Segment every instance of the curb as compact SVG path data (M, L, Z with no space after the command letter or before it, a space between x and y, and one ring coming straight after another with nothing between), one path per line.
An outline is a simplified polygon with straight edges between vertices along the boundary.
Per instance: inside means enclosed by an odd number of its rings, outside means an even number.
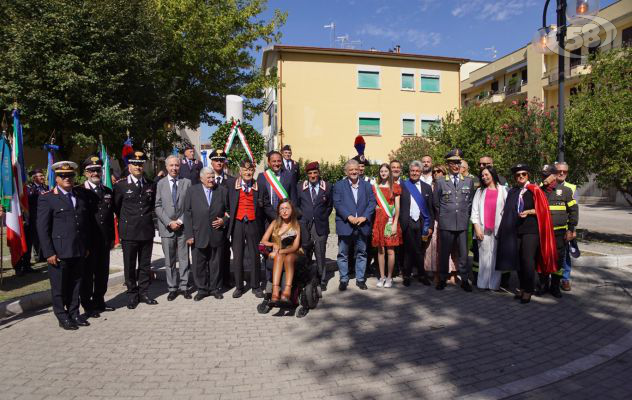
M596 267L594 266L603 267L615 268L628 271L632 270L632 255L606 255L602 256L582 256L572 261L572 266L589 267Z
M541 387L555 383L591 369L609 361L624 353L632 348L632 330L625 335L614 342L588 355L575 360L563 365L526 378L521 379L493 388L458 397L458 399L465 400L489 400L502 399L537 389Z

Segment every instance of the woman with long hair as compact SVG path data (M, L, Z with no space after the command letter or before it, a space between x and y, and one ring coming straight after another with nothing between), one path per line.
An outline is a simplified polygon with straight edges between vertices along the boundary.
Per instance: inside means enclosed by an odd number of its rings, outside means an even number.
M471 221L473 225L479 253L479 270L476 284L479 289L498 290L500 286L501 272L495 269L497 245L497 235L507 194L506 188L500 184L497 171L491 166L486 166L481 171L479 175L480 186L475 193L472 204Z
M380 166L378 176L373 185L373 189L377 204L372 235L372 246L378 248L378 262L380 277L376 287L384 287L388 288L392 287L392 279L395 262L395 248L402 244L402 231L398 221L399 215L401 189L400 185L393 182L391 171L389 164L385 163ZM385 277L385 263L387 262L387 274ZM389 260L385 261L386 255L387 255Z
M272 286L271 302L290 302L295 265L298 255L300 247L300 227L297 219L296 210L292 202L288 199L284 199L279 202L277 209L277 218L270 224L261 241L262 244L273 249L269 256L273 259ZM280 286L282 271L285 270L285 286L283 292L280 294Z

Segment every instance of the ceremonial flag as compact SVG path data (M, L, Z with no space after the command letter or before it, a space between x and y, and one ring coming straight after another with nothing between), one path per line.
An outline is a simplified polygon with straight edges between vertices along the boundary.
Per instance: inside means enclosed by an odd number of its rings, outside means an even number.
M48 184L50 191L54 188L56 184L55 179L55 174L52 166L54 163L54 151L59 150L59 146L51 144L45 144L44 147L48 154L47 175Z
M13 166L14 177L13 182L13 194L11 202L10 211L6 213L6 224L7 244L10 250L12 266L15 267L27 250L24 227L17 187L18 171L16 166Z
M110 164L110 159L107 153L105 145L101 142L100 152L100 156L103 161L103 166L102 179L103 185L113 190L112 178ZM116 215L114 218L114 224L115 238L114 243L116 246L119 242L118 227L118 221Z
M122 151L122 158L125 165L126 167L128 164L128 157L134 152L131 138L128 138L124 143L124 145Z
M9 212L11 209L11 203L13 196L13 179L12 156L11 149L5 137L1 135L0 140L0 201L5 212Z
M13 110L13 158L12 160L14 168L16 187L19 201L25 213L28 213L28 197L24 186L27 179L24 160L23 145L23 137L22 126L20 120L20 113L17 108Z

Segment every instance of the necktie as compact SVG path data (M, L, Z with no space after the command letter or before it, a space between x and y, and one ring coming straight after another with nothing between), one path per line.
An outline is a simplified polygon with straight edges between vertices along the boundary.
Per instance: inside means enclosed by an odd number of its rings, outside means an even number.
M210 207L212 195L212 193L210 189L204 189L206 190L207 200L208 206Z
M453 180L455 188L457 187L458 181L458 175L454 175Z
M171 179L172 183L172 198L174 206L175 206L177 197L177 183L175 178L173 178Z
M67 191L66 196L71 207L74 209L74 204L72 200L72 193Z
M222 180L221 176L217 176L216 179L216 184L219 185L220 185Z
M101 185L99 185L95 187L95 191L99 197L102 197L103 193L103 191Z
M193 164L191 160L188 161L189 167L191 170L192 168L192 166Z
M138 179L137 182L137 186L140 192L142 189L142 183L140 179Z
M316 187L315 185L311 185L311 197L312 203L315 203L316 197L317 196L316 191Z

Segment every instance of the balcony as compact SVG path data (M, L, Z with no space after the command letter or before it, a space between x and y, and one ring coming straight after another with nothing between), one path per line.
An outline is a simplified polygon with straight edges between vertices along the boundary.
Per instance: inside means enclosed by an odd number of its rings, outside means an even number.
M565 69L565 80L571 83L579 81L580 77L583 75L589 74L591 71L591 67L586 64L586 58L582 58L580 63L570 66L568 62ZM542 83L545 88L550 86L557 85L558 77L557 64L548 71L544 72L542 77L543 81Z

